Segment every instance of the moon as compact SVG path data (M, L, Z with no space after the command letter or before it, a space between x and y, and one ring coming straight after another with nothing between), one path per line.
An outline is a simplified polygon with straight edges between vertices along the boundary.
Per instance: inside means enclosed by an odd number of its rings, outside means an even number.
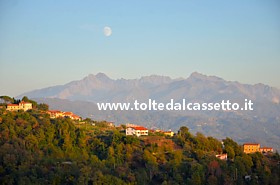
M103 32L106 37L107 37L111 36L112 32L112 29L110 27L106 26L105 28L104 26Z

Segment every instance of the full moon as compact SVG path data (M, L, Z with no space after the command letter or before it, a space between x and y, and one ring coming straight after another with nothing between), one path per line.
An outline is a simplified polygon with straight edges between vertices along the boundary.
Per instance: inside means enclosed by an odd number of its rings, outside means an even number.
M109 37L112 33L112 29L110 27L106 26L105 28L104 26L103 32L106 37Z

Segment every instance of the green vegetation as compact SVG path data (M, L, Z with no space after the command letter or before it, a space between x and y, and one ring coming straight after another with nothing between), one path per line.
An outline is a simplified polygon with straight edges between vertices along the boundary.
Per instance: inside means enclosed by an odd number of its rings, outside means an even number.
M278 162L280 158L278 153L265 156L259 153L247 155L243 153L241 147L229 137L224 140L224 146L215 138L207 137L200 133L192 136L187 127L181 127L177 135L170 139L175 146L153 143L147 144L142 137L125 136L124 127L109 127L106 122L98 122L86 119L81 122L76 122L68 118L51 119L42 110L47 108L43 106L41 110L36 109L27 111L9 112L2 108L0 112L0 184L173 184L242 184L280 184L280 168ZM226 151L230 160L224 161L217 159L215 155ZM250 175L250 179L245 180L245 175ZM156 136L164 138L164 136Z
M7 104L18 104L22 101L32 103L32 108L36 110L44 111L48 111L49 109L49 105L48 105L44 103L42 103L38 104L36 101L28 99L28 97L24 96L22 99L22 100L9 97L10 96L0 96L0 100L3 100L0 102L0 106L7 106ZM4 110L3 108L2 112ZM2 113L1 111L0 113Z
M12 103L16 104L19 103L20 100L16 100L15 98L12 98L8 96L0 96L0 99L4 101L5 103L4 104L11 103L14 104Z

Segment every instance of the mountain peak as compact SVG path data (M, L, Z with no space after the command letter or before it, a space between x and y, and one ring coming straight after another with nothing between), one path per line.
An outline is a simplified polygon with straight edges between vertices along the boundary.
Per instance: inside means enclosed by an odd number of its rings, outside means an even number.
M197 72L193 72L192 74L191 72L190 78L206 78L207 76Z
M96 78L101 79L107 79L105 80L110 79L105 73L100 73L102 72L98 73L95 75Z
M111 80L106 74L102 73L97 73L96 75L92 74L90 74L83 79L87 80L95 80L106 81Z
M195 79L206 80L210 80L219 81L224 79L214 76L208 76L197 72L193 72L189 77L189 79Z

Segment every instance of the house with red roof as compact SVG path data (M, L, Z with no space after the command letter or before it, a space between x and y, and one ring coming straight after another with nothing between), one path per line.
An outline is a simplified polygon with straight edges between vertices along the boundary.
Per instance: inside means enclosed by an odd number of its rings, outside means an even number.
M49 117L53 119L54 118L64 117L63 112L58 110L50 110L46 112L51 116Z
M54 119L52 118L66 117L70 117L68 118L75 120L79 120L80 122L81 118L81 117L77 115L73 114L75 113L69 112L65 112L57 110L50 110L46 112L50 115L50 118Z
M271 147L262 147L261 149L260 147L260 152L263 153L273 152L273 148Z
M244 143L243 145L243 149L244 153L249 154L247 153L252 153L259 152L260 146L260 144L258 143Z
M126 135L136 135L137 137L142 136L147 136L148 134L148 129L144 127L140 126L128 126L126 129Z
M9 104L7 105L7 109L5 110L11 111L15 111L22 110L26 111L32 109L32 103L22 101L18 104Z
M79 120L80 121L81 120L80 116L78 116L71 112L64 112L63 115L65 117L69 117L71 119L75 120Z
M244 143L243 145L243 149L244 153L249 154L247 153L252 153L259 152L264 153L273 152L273 148L269 147L263 147L261 148L259 143Z

